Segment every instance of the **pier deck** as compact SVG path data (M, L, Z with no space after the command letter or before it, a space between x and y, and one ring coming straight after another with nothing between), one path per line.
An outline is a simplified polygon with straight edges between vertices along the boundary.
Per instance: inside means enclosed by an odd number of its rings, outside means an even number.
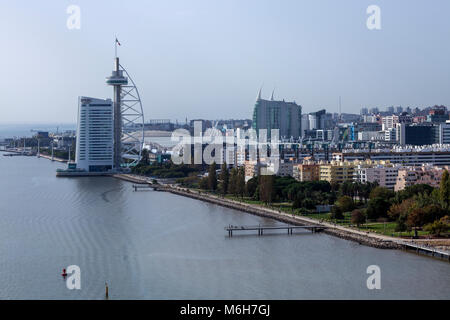
M442 259L448 260L450 263L450 253L447 251L437 249L432 247L421 245L415 243L403 241L398 241L396 242L403 246L405 250L415 251L419 253L430 255L434 257L438 257Z
M259 236L263 235L265 230L287 230L287 234L293 234L293 229L309 229L313 233L322 231L327 228L326 226L316 225L309 225L297 226L293 225L273 226L233 226L231 225L224 228L228 233L229 237L233 237L233 232L242 231L258 231Z

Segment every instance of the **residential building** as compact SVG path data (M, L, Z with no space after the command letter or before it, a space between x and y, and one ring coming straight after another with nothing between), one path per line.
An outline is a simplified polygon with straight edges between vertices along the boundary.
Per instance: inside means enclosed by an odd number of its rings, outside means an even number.
M380 186L388 188L393 190L397 179L398 171L401 166L392 164L388 161L375 161L367 160L362 162L355 161L354 180L362 183L371 182L377 182Z
M332 159L338 161L343 161L364 160L368 159L373 160L387 160L395 164L401 164L407 166L412 166L421 165L424 163L428 163L437 166L441 166L450 165L450 146L446 145L434 146L397 147L399 146L383 149L345 149L340 152L332 153Z
M315 181L319 180L320 176L320 165L314 162L305 162L300 164L297 164L293 165L293 176L296 180L301 181Z
M416 184L425 184L429 185L433 187L439 187L439 186L444 170L443 168L434 166L426 165L414 167L408 167L402 168L398 170L398 174L394 190L398 191L402 190L407 187Z
M354 172L354 164L350 162L344 161L332 161L328 163L320 163L319 176L319 180L323 180L327 181L331 183L342 183L345 181L353 180Z

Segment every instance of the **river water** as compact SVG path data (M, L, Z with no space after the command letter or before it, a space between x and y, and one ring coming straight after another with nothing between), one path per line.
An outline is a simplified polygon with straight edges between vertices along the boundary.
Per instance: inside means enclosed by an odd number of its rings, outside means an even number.
M301 231L296 234L238 235L228 238L224 225L276 225L278 222L168 193L151 191L133 192L130 183L107 177L87 178L55 178L55 170L65 165L33 157L5 157L0 155L0 299L103 299L105 281L109 286L110 299L415 299L450 299L450 263L401 251L375 249L323 234L313 234ZM81 290L68 290L60 274L62 269L70 265L78 265L81 271ZM381 290L368 290L365 282L369 276L366 272L368 265L378 265L381 270Z

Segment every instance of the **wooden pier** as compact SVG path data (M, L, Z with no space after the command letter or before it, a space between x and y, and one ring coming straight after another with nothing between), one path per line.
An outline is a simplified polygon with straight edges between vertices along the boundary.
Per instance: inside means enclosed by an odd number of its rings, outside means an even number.
M150 184L133 184L132 187L134 191L152 190L155 189L153 188L155 187Z
M229 237L233 237L233 232L244 231L258 231L258 236L262 236L265 230L286 230L288 234L293 234L293 230L296 229L310 230L313 233L322 231L327 228L326 226L316 225L310 225L296 226L292 225L274 226L234 226L230 225L224 228L228 233Z

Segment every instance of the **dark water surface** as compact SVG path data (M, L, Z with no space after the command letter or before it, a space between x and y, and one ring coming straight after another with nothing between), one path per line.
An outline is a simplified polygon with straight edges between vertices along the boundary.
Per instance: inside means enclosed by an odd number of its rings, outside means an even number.
M224 229L225 225L276 225L278 222L167 193L150 191L133 192L130 183L110 178L55 178L55 170L65 165L31 157L4 157L0 152L0 299L103 299L105 280L109 285L110 298L124 299L371 299L450 298L450 263L395 250L383 250L367 247L323 234L298 233L291 236L284 234L272 234L263 236L247 235L228 237ZM68 290L60 275L62 268L77 264L81 269L81 290ZM381 269L381 290L368 290L366 284L368 265L378 265Z

